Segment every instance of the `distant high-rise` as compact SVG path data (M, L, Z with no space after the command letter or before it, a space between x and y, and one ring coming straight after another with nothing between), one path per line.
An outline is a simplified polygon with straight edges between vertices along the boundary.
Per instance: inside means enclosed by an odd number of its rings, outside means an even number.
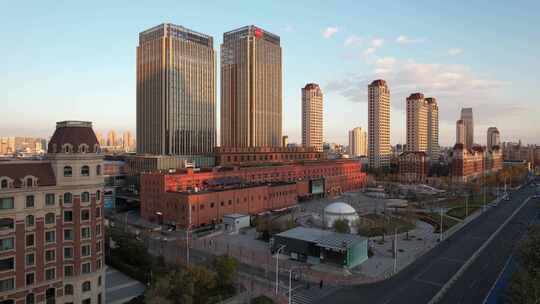
M464 121L460 119L461 120L457 120L456 125L456 144L460 144L465 146L465 135L466 133Z
M490 152L496 146L500 146L500 133L497 127L489 127L487 131L487 148Z
M439 141L439 110L436 98L432 97L427 97L426 99L428 110L427 128L428 132L427 138L428 140L428 148L427 153L430 160L434 161L439 159L440 150Z
M368 146L369 166L372 168L388 167L390 164L391 151L390 140L390 91L387 85L386 81L378 79L372 82L368 87Z
M139 45L137 49L137 127L136 134L137 152L141 154L164 155L197 155L211 153L216 143L215 55L212 37L177 25L165 23L139 33Z
M407 110L406 126L407 142L407 151L414 152L427 152L428 148L428 109L426 101L423 94L419 93L415 93L406 98Z
M288 137L287 135L283 135L282 138L282 147L287 147L288 145Z
M349 131L349 152L352 158L353 157L367 156L368 152L367 145L368 147L367 140L367 133L362 127L357 127Z
M123 133L122 148L126 151L130 151L133 147L133 138L130 131L126 131Z
M462 119L465 127L465 140L464 144L467 149L472 149L474 142L474 129L473 116L473 112L472 108L462 108L461 113L461 121Z
M113 147L117 145L117 135L115 131L114 130L110 130L108 133L107 138L107 146Z
M221 48L221 146L228 147L280 147L282 138L282 50L280 44L280 37L255 26L251 25L224 33Z
M305 147L314 147L319 151L323 151L323 94L318 84L312 83L308 83L302 90L302 145Z

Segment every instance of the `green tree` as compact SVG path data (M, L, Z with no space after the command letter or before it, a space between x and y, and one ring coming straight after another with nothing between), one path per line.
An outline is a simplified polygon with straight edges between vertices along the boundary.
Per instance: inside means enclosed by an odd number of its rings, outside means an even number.
M250 304L271 304L275 303L272 299L266 296L262 295L252 299L250 302Z
M529 228L527 239L520 244L518 255L519 259L520 269L512 277L510 285L506 293L508 302L512 304L527 304L540 303L540 224Z
M222 255L214 259L213 267L216 272L217 276L217 286L220 291L227 292L234 289L234 282L236 278L237 272L238 263L236 259L232 257L226 255Z
M350 233L350 228L349 223L347 219L336 219L333 224L333 228L336 232L341 233Z

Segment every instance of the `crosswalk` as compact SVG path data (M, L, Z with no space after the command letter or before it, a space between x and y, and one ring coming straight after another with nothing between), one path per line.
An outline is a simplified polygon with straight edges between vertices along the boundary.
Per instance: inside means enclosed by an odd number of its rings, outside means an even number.
M317 300L327 296L333 292L337 289L337 287L329 286L325 286L321 289L317 286L313 286L309 289L304 287L296 289L292 293L292 298L291 300L292 304L310 304Z

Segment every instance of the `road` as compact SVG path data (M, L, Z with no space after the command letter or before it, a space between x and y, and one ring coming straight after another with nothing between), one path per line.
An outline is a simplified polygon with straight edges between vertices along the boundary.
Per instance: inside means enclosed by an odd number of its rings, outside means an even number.
M341 288L327 296L320 299L315 303L379 303L383 304L418 303L429 303L440 291L443 287L506 221L515 212L522 206L526 198L534 194L536 190L528 186L513 193L510 201L502 201L498 206L487 209L483 215L475 219L442 243L410 265L391 279L378 283ZM514 246L526 229L527 224L537 213L537 204L540 200L530 200L507 224L491 241L455 282L442 297L439 303L482 303L502 269Z

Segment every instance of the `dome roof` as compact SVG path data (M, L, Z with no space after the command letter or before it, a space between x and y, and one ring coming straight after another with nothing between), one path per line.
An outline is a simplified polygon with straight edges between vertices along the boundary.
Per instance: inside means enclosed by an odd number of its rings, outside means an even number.
M356 210L353 207L346 203L342 202L334 202L326 207L324 210L325 213L340 214L346 215L347 214L356 214Z
M48 144L48 153L58 153L66 143L73 147L73 152L80 152L78 150L81 145L86 145L88 149L88 152L97 152L96 150L99 145L98 141L92 127L91 122L81 121L63 121L57 123L56 129Z

